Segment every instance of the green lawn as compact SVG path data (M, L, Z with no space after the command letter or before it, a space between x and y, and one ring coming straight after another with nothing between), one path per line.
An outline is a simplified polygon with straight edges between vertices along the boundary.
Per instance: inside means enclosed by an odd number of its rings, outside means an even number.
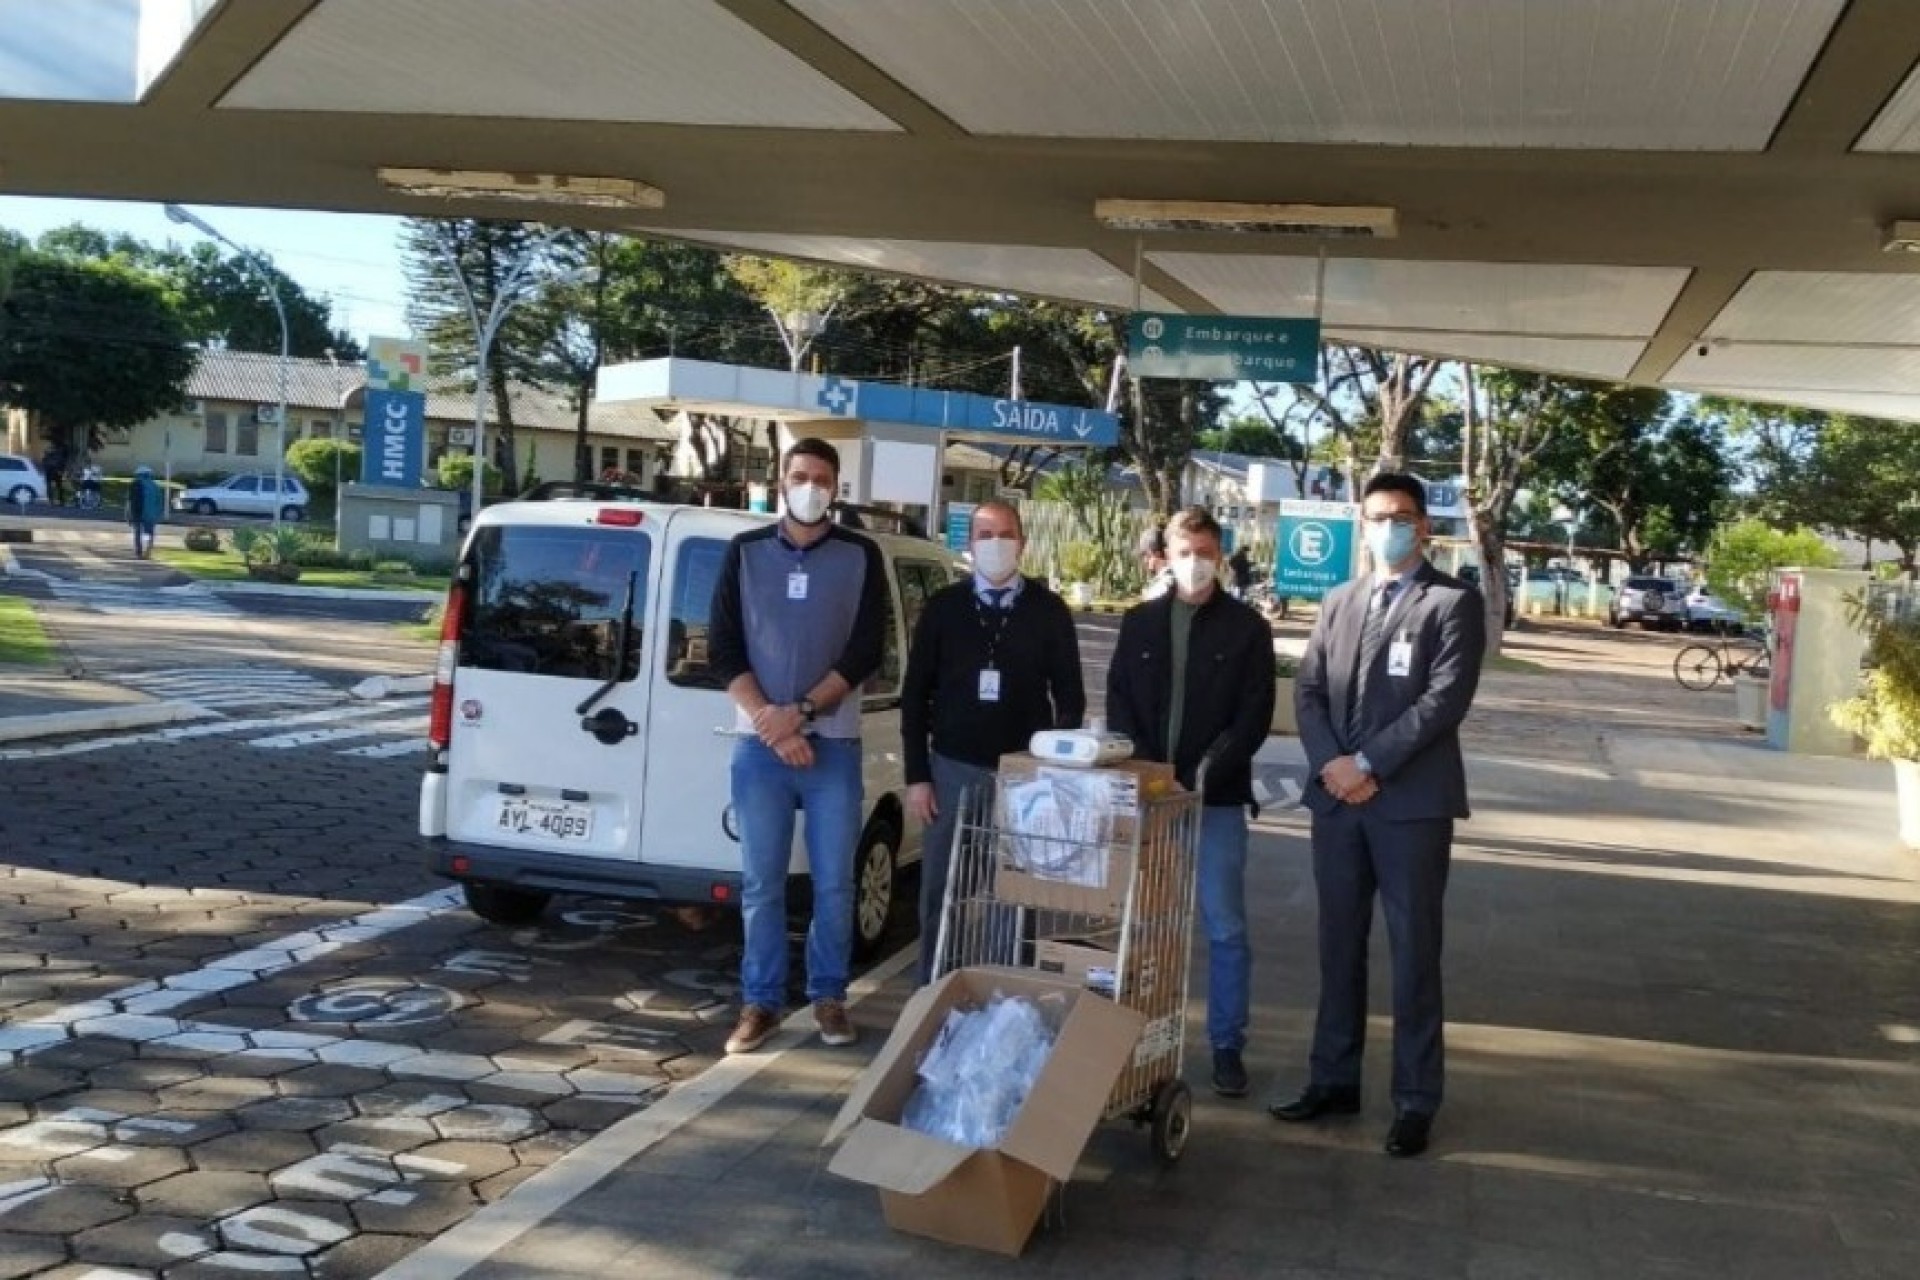
M449 584L446 578L427 574L399 575L360 570L325 568L304 568L297 585L367 589L444 592ZM217 581L248 581L246 565L230 551L202 552L171 548L155 548L154 558L196 578Z
M1533 675L1546 673L1549 669L1542 664L1502 654L1489 660L1485 666L1489 670L1513 674Z
M53 662L55 657L53 646L28 602L18 598L0 597L0 664L44 665Z

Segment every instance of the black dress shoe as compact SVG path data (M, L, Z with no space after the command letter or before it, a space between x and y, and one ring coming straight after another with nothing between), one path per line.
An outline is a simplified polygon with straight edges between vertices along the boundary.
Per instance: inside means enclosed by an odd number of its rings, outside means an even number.
M1250 1087L1250 1080L1240 1051L1235 1049L1215 1049L1213 1055L1212 1088L1217 1095L1229 1098L1238 1098L1246 1095Z
M1357 1090L1334 1089L1310 1084L1299 1096L1290 1101L1271 1104L1268 1112L1279 1120L1291 1123L1302 1123L1316 1120L1327 1115L1351 1115L1360 1112L1360 1099Z
M1430 1114L1414 1111L1403 1111L1398 1114L1388 1133L1384 1149L1389 1156L1403 1158L1416 1157L1428 1149L1433 1118Z

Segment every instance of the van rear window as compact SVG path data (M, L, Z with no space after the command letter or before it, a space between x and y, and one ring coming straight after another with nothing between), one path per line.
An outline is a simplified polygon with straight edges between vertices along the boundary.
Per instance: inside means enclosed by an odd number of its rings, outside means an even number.
M639 672L652 540L646 533L628 529L498 526L479 529L470 554L471 577L468 605L460 636L458 661L465 667L559 677L604 680L613 674L613 652L631 582L633 595L630 626L619 679L632 680Z
M676 686L724 690L725 684L709 666L709 622L714 591L725 560L728 542L715 538L691 537L680 542L675 561L668 638L664 661L668 680Z

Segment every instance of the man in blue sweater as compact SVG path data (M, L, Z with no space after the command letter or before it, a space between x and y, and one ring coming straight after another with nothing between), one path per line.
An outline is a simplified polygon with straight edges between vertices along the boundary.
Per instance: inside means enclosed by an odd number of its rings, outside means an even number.
M901 718L909 811L926 826L921 863L919 980L924 984L934 975L940 918L961 798L967 789L991 782L1000 755L1025 749L1035 730L1079 727L1086 707L1075 625L1065 602L1041 581L1021 577L1018 564L1026 542L1019 512L1009 503L991 500L975 508L970 529L974 574L932 595L914 628L902 690Z
M741 843L744 944L741 972L743 1007L726 1052L750 1053L777 1030L787 981L786 892L796 809L802 814L814 906L806 946L807 989L822 1040L829 1045L850 1045L857 1037L845 1005L851 958L854 860L864 814L860 688L880 666L888 614L884 561L873 541L831 523L829 511L838 487L839 454L825 441L806 437L789 448L781 466L785 513L780 521L736 536L729 546L715 590L709 636L711 668L726 681L740 734L731 765L732 797Z

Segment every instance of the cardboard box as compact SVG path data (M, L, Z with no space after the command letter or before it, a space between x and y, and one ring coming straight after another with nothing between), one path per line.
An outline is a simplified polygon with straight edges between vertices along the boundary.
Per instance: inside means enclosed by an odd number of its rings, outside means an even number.
M1033 967L1042 973L1074 981L1094 992L1112 998L1116 993L1118 974L1117 933L1093 937L1043 938L1036 941ZM1141 962L1136 953L1128 967L1132 971L1126 988L1130 1002L1153 993L1156 976L1156 965Z
M1001 900L1043 909L1118 918L1124 911L1133 870L1132 850L1137 840L1143 847L1152 844L1153 831L1142 825L1148 821L1148 801L1181 792L1171 764L1137 760L1122 761L1096 769L1075 769L1039 760L1027 752L1002 756L998 772L996 824L1001 828L994 893ZM1071 780L1108 780L1119 802L1098 811L1068 815L1072 824L1089 845L1097 841L1104 860L1104 873L1097 884L1078 884L1037 874L1018 866L1020 823L1008 811L1009 788L1049 775Z
M1103 1110L1112 1084L1129 1061L1146 1019L1140 1013L1104 1000L1076 984L1018 969L971 968L958 970L913 994L877 1057L856 1084L827 1135L827 1142L845 1138L828 1167L832 1173L879 1188L885 1220L896 1230L1011 1256L1020 1255L1042 1214L1052 1183L1068 1180ZM982 1007L996 992L1033 998L1058 996L1068 1009L1051 1055L1009 1130L996 1148L975 1150L905 1128L898 1121L917 1083L916 1070L925 1050L953 1007Z

